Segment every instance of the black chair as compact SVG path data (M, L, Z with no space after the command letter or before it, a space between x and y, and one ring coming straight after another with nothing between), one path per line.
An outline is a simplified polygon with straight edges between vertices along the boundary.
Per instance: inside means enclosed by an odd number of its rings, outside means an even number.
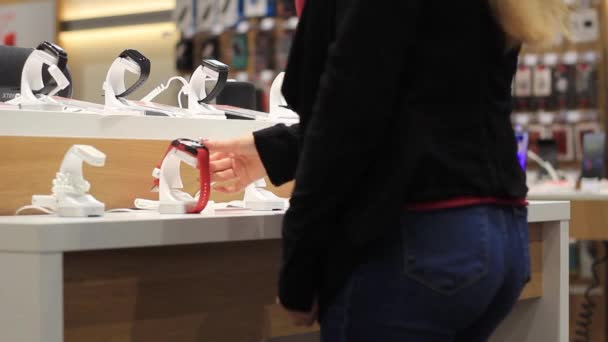
M216 103L220 105L226 105L253 110L258 110L258 100L255 86L251 83L247 82L238 82L227 82L223 90L216 98Z

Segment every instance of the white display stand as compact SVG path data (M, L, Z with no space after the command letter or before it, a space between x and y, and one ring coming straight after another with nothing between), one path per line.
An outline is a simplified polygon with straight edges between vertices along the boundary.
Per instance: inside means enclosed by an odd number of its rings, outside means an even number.
M194 215L164 215L148 212L110 214L102 218L61 218L50 216L32 216L0 217L0 273L4 275L0 295L0 341L62 342L64 337L63 308L63 253L72 251L105 250L123 248L215 243L280 238L282 212L264 213ZM543 249L543 294L541 298L522 301L498 331L492 342L531 342L543 341L566 342L568 337L568 236L569 202L532 202L529 209L529 222L542 222L544 242Z

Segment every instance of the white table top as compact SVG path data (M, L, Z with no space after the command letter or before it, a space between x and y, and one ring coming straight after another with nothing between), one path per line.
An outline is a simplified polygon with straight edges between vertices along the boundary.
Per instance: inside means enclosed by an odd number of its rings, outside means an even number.
M276 239L281 237L282 212L259 212L223 213L200 215L162 215L155 212L112 213L100 218L63 218L45 215L31 216L0 216L0 251L25 252L54 252L160 246L170 245ZM539 222L570 220L570 202L531 202L529 209L529 222Z
M114 114L108 115L89 113L77 113L27 110L0 110L0 136L55 137L79 138L118 139L171 140L177 137L220 139L230 138L242 135L274 125L274 122L257 120L238 120L164 117Z
M541 193L543 192L535 193L529 193L528 198L531 200L552 201L571 201L576 200L597 201L608 200L608 194L604 193L588 193L577 191L569 191L567 192L553 192Z
M73 251L173 245L201 243L228 242L252 240L280 239L283 212L258 212L200 215L162 215L156 212L137 212L135 213L111 213L99 218L63 218L45 215L31 216L8 216L0 217L0 251L41 252Z

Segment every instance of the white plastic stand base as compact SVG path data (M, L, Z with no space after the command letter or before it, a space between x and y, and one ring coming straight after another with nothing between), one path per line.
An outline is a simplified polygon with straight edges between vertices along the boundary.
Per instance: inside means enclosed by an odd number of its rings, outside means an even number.
M66 196L58 200L57 205L57 215L61 217L81 217L104 216L105 212L105 204L96 200L91 194L85 194L87 195L75 196Z
M255 211L261 211L286 210L286 203L285 199L280 198L273 193L263 188L256 186L256 184L251 184L246 188L244 197L244 201L245 207ZM259 181L261 186L261 184L265 185L265 182Z
M81 207L75 206L77 207L59 207L57 210L57 215L61 217L99 217L104 216L105 212L105 206L99 207Z
M46 111L63 111L65 106L59 103L55 103L47 102L47 103L40 101L33 102L35 101L33 101L20 103L19 105L21 109L37 110Z
M250 209L254 211L266 211L285 210L286 207L284 199L279 201L246 201L245 203L245 207Z
M187 213L195 208L197 203L196 201L189 201L185 202L159 202L159 213L164 214L183 214Z

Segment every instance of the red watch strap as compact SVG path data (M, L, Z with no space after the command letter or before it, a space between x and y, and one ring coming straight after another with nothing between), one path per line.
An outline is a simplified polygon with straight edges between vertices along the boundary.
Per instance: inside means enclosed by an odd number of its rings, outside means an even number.
M198 165L201 188L199 198L196 207L187 213L199 213L204 210L208 203L210 196L211 188L210 183L209 157L209 153L207 149L198 149L197 152Z

